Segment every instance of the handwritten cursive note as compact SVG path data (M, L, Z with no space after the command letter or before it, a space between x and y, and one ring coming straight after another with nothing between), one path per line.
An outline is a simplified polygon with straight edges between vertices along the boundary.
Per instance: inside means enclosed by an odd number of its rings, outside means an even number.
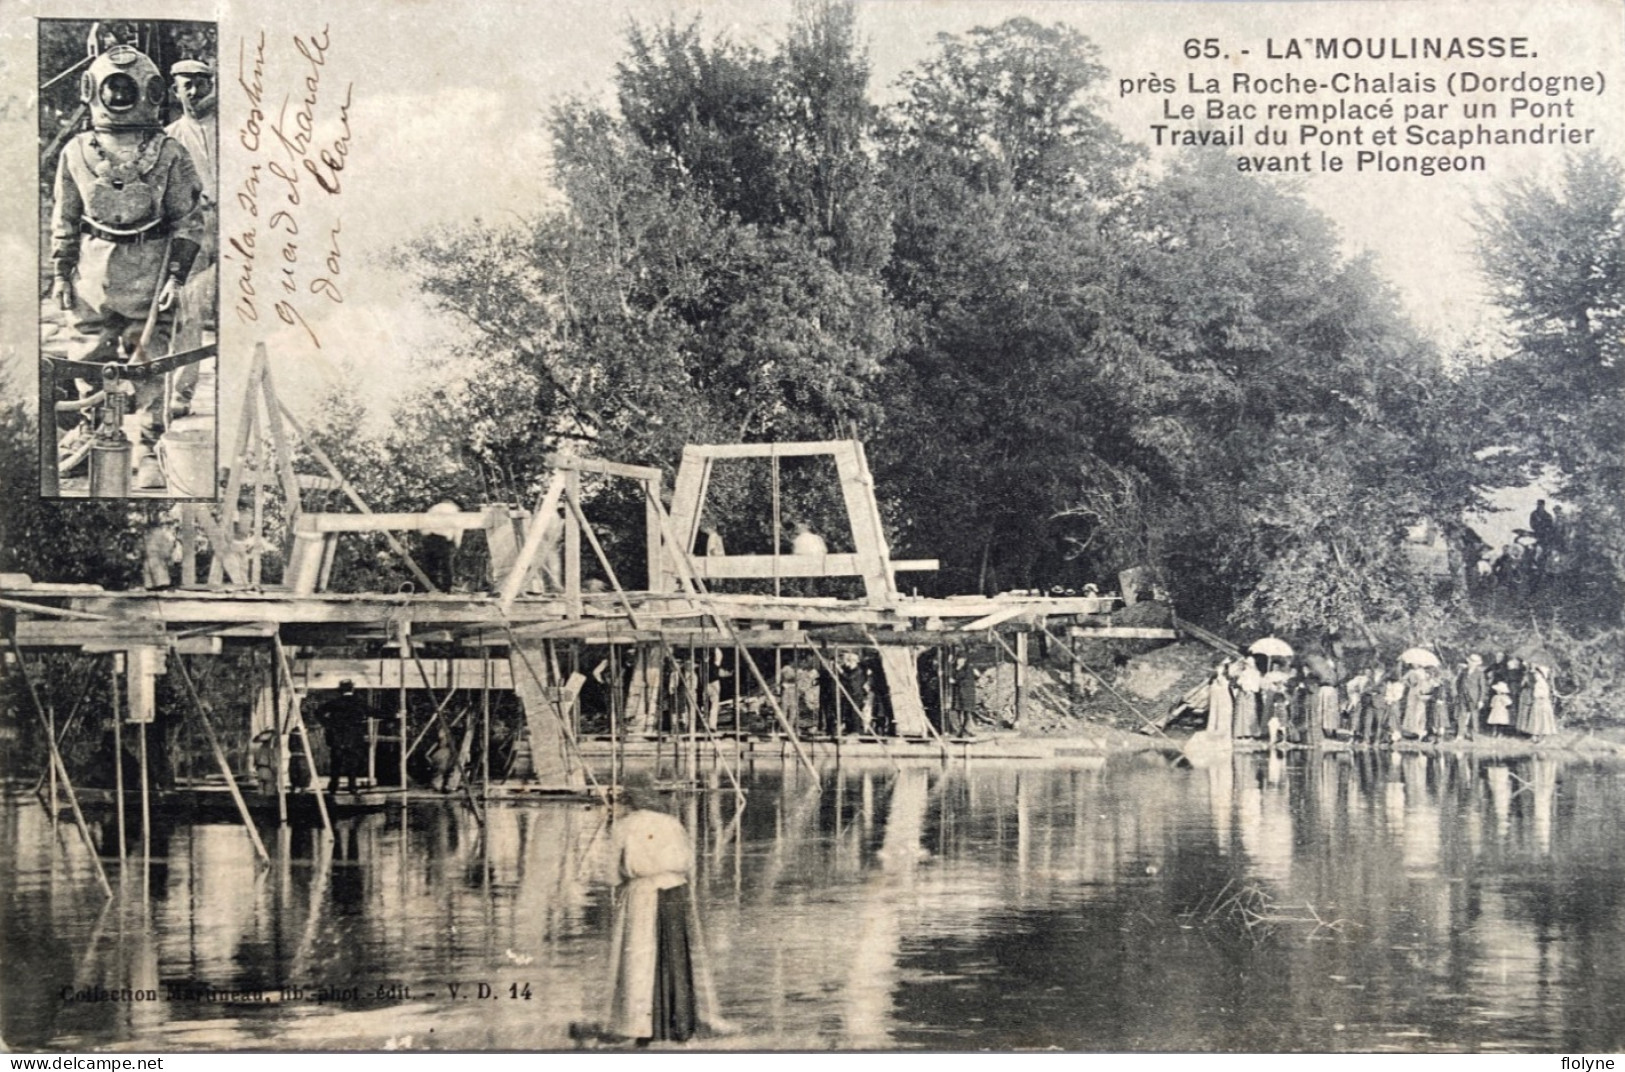
M297 73L272 115L267 90L267 40L264 32L239 41L236 85L248 107L237 130L238 142L252 155L247 173L238 183L235 200L250 222L226 236L224 259L235 263L234 312L242 323L258 322L264 301L282 324L300 327L319 350L322 342L306 316L304 302L314 300L342 304L341 218L336 210L352 140L353 82L336 91L325 85L333 42L328 26L316 33L291 37L289 56ZM305 245L317 246L307 257Z

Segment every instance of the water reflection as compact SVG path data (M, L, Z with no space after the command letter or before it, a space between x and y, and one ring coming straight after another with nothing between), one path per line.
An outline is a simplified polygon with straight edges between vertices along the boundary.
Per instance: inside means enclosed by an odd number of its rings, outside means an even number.
M723 1011L743 1032L717 1044L747 1047L1063 1047L1084 1049L1617 1050L1625 1039L1615 995L1625 993L1625 932L1617 892L1625 875L1620 764L1336 752L1219 757L1194 768L1158 755L1048 768L991 765L849 766L826 773L824 788L779 765L743 772L750 803L742 810L713 771L712 789L668 798L695 836L697 896ZM98 895L82 846L34 805L0 807L0 851L17 866L4 872L3 1034L13 1046L73 1049L231 1047L568 1048L570 1022L601 1020L608 1001L609 835L602 809L568 804L490 809L487 825L455 803L346 819L330 839L299 829L269 839L273 865L260 868L242 830L228 825L158 827L145 890L132 872L110 904ZM157 993L157 1001L94 1000L124 991Z

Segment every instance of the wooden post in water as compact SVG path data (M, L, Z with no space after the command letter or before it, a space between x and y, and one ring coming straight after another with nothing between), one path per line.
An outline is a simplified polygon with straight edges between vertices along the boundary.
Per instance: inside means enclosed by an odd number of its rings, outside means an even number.
M409 650L408 623L403 621L399 627L399 636L401 664L399 677L400 681L398 693L399 711L398 775L404 812L408 787L407 782L407 760L409 725L407 706L406 678L404 661Z
M481 697L482 725L482 746L481 759L482 801L489 801L490 787L490 695L491 675L489 649L483 642L483 635L481 635L482 682Z
M1019 728L1022 718L1025 681L1029 659L1028 654L1029 634L1024 630L1016 633L1014 677L1014 706L1013 715L1015 728Z
M115 809L118 851L121 868L121 881L127 853L124 791L120 693L118 679L121 668L119 664L124 655L114 652L111 679L111 710L113 723L115 782Z
M146 892L151 853L150 793L147 739L147 722L143 721L138 724L138 749L141 805L142 871L143 893Z
M57 808L58 792L56 763L48 761L49 801L49 811L53 837L56 835L58 822L57 815ZM47 738L53 753L55 748L56 738L54 704L48 708L47 719Z
M331 835L332 826L326 806L324 792L314 759L308 728L303 721L298 690L295 685L291 663L280 640L280 636L272 636L277 665L272 673L279 671L287 686L288 697L289 725L296 728L300 734L301 743L312 782L312 786L324 831Z
M690 647L690 664L693 669L693 680L689 683L688 694L688 701L690 709L689 721L688 750L686 759L689 778L697 788L699 778L698 759L698 725L703 717L698 692L705 680L704 674L709 672L708 667L703 671L694 655L695 648ZM709 649L707 649L707 659L709 659Z
M13 635L9 640L34 710L41 725L47 732L47 742L53 767L66 791L72 812L83 843L89 852L101 887L108 898L113 897L113 891L103 868L100 857L80 808L73 785L59 751L55 736L51 734L49 722L31 677L28 673L21 648ZM50 806L54 812L56 804L54 797Z
M178 675L190 697L204 729L217 763L226 780L227 785L260 862L269 863L269 855L255 826L250 812L237 784L228 759L220 743L209 717L206 704L193 683L181 657L177 652L174 660Z
M325 832L331 836L333 830L331 821L325 802L325 792L320 783L309 738L309 733L296 706L291 709L291 718L300 731L302 748L314 783L313 790L316 800L318 812Z
M284 719L281 698L281 676L275 661L280 653L280 640L273 637L272 664L269 669L271 681L271 712L275 746L275 783L277 795L279 827L288 824L287 782L291 772L291 758L287 745L288 722Z

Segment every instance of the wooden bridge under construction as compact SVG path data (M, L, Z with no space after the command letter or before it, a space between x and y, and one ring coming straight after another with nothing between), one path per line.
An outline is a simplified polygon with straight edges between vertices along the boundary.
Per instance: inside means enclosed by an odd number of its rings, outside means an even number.
M502 503L468 511L445 505L418 513L375 513L276 396L263 350L256 353L231 467L218 504L181 507L181 586L128 592L0 574L0 614L13 666L48 744L51 807L65 798L83 832L81 802L59 748L71 730L39 696L37 661L46 651L113 663L113 735L137 735L140 785L127 785L119 762L112 794L122 835L126 807L148 809L188 790L228 800L254 837L255 816L332 823L332 812L406 799L409 757L437 741L455 750L457 787L477 812L491 801L559 794L609 795L624 760L666 752L694 769L702 754L728 764L747 751L780 755L816 776L820 756L863 753L947 755L977 746L944 738L921 691L920 660L971 641L1001 644L1021 677L1030 632L1039 627L1064 645L1076 637L1172 640L1172 629L1113 625L1114 595L915 598L898 586L898 573L935 570L935 561L898 561L890 555L862 445L853 440L687 446L668 503L661 469L566 455L550 457L551 478L533 510ZM808 457L832 460L849 531L840 540L850 553L695 554L713 470L731 462L766 459L777 482L779 460ZM372 697L367 789L356 794L306 793L290 769L320 774L304 721L305 698L345 680ZM149 787L145 735L156 714L157 678L174 673L213 754L215 771L194 786ZM839 681L833 662L840 651L862 651L882 681L890 715L882 727L862 699L840 690L860 730L810 735L796 720L802 678L784 673L787 661ZM623 586L592 520L582 477L631 481L644 499L644 589ZM400 534L455 540L474 530L483 533L490 563L484 592L445 592L411 556ZM339 545L361 533L381 535L416 581L399 592L342 593L327 590ZM256 649L264 672L246 700L248 732L228 735L196 684L196 660ZM858 578L861 598L713 592L715 583L807 578ZM523 704L522 765L490 770L491 706L504 693ZM733 679L732 725L705 699L706 668L721 665ZM271 506L284 521L279 584L262 576ZM596 666L608 718L584 734L580 700ZM413 727L407 695L423 691L435 708L425 724ZM309 508L313 488L343 495L348 511ZM445 711L460 691L469 715L453 728ZM198 536L213 550L206 577L199 579ZM295 472L295 457L314 458L322 473ZM260 742L259 752L225 747L227 738ZM584 566L601 577L584 585Z

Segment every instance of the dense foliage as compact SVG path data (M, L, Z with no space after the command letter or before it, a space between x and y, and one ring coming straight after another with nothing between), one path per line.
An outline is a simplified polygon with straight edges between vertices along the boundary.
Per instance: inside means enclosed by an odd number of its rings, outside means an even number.
M1561 496L1578 510L1568 566L1571 599L1585 616L1618 622L1625 593L1625 171L1618 162L1592 152L1569 158L1557 184L1546 187L1527 180L1513 183L1480 212L1481 258L1486 273L1514 328L1515 351L1490 371L1501 386L1498 399L1507 443L1529 467L1550 466L1558 473Z
M571 101L551 116L562 208L521 226L476 225L416 242L399 257L435 302L472 327L448 401L443 380L401 415L416 431L428 413L456 413L451 449L472 452L456 480L500 470L502 486L534 492L542 449L574 436L608 456L672 467L683 443L861 436L867 440L895 550L941 558L940 592L1112 583L1118 568L1151 564L1189 614L1286 629L1346 627L1410 612L1434 587L1410 568L1399 536L1422 517L1453 527L1476 498L1490 426L1462 418L1480 402L1457 388L1364 263L1342 260L1332 228L1291 192L1239 175L1220 158L1191 157L1156 177L1100 114L1093 96L1104 73L1093 45L1075 31L1020 18L939 41L932 57L902 79L894 105L871 105L868 65L845 4L803 4L783 42L770 53L704 34L696 23L631 31L614 111ZM731 541L771 546L763 480L740 474L713 489ZM808 476L784 489L795 515L836 520Z

